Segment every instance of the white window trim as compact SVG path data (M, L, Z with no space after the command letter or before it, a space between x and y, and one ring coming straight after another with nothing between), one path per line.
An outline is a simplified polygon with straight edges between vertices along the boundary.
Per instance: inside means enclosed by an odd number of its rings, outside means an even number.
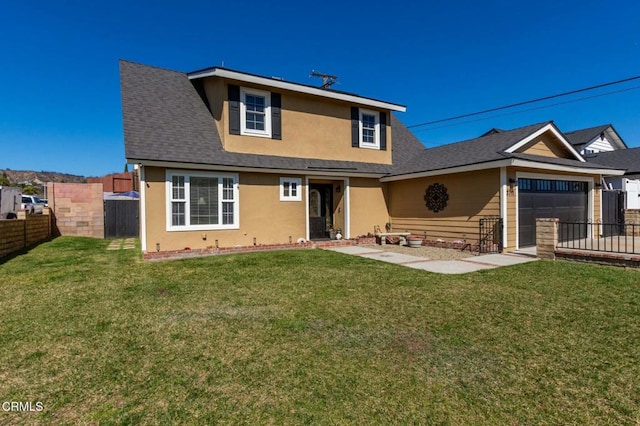
M241 135L263 137L268 138L272 138L271 113L271 92L242 87L240 89L240 101ZM264 131L246 128L246 94L263 97L265 98L265 129Z
M362 148L373 149L380 150L380 112L376 111L368 110L360 108L359 111L359 147ZM374 143L363 142L363 115L373 115L375 118L375 130Z
M171 232L180 231L228 230L229 229L239 229L240 225L239 208L239 177L237 173L221 173L200 171L180 170L167 170L165 179L166 195L165 209L166 213L166 230ZM189 225L190 219L190 177L216 177L220 179L219 186L222 187L222 178L233 178L234 224L204 225ZM186 225L182 226L174 226L172 222L172 181L173 176L184 176L185 180L185 221ZM219 220L222 221L222 215L223 191L220 189L218 202L219 206Z
M301 196L302 188L302 178L284 177L280 177L280 184L279 188L280 194L280 201L284 201L287 202L291 201L298 202L302 200L302 194ZM294 183L296 184L296 195L294 196L288 195L290 196L285 196L284 191L284 184L288 182L291 189L291 184Z

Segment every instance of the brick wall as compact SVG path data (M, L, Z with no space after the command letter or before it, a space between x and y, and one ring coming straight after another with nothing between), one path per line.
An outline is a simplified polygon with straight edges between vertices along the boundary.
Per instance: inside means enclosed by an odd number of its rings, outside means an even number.
M58 235L82 236L100 238L104 238L104 218L103 187L102 183L49 183L47 189L49 205L53 209L55 230Z
M18 212L18 219L8 220L0 220L0 258L11 253L33 245L50 237L52 228L51 223L50 209L45 207L43 215L27 215L25 211Z
M279 250L312 249L317 248L340 247L352 246L356 244L356 240L329 240L331 241L295 243L290 243L247 246L227 247L215 248L214 246L204 249L182 250L155 252L147 252L142 255L145 260L164 260L219 255L224 254Z

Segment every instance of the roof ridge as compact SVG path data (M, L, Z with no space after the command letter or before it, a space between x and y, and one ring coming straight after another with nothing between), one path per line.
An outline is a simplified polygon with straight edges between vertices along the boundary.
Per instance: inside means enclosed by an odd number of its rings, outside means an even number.
M464 140L441 145L430 148L426 148L426 150L431 150L440 148L447 147L459 144L467 143L475 141L486 138L495 137L502 137L509 134L513 132L519 131L523 129L529 128L541 128L549 124L554 124L553 120L549 120L549 121L537 123L508 130L504 130L501 132L488 134L477 137Z
M614 126L610 123L606 123L606 124L599 125L585 128L573 130L572 131L562 132L566 135L573 134L579 132L585 132L589 130L600 128L612 127Z

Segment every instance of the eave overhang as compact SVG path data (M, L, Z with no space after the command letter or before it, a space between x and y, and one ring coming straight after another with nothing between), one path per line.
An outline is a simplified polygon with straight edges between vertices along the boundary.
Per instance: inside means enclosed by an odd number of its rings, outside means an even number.
M567 172L585 174L596 174L610 176L619 176L624 174L625 170L610 169L590 168L553 164L517 159L506 159L448 168L392 176L388 176L381 178L381 182L390 182L411 179L434 176L491 169L506 167L519 167L560 172Z
M309 167L302 169L268 168L224 165L194 163L151 160L144 160L132 158L127 158L127 163L141 166L169 168L176 168L192 170L203 170L222 171L245 172L265 173L274 174L289 174L308 175L334 177L351 177L382 178L386 174L380 173L362 172L358 172L356 168L349 168Z
M406 106L350 94L338 92L291 82L225 69L219 68L212 68L187 74L190 80L199 79L207 77L219 77L285 90L308 94L347 102L382 109L400 112L406 112Z

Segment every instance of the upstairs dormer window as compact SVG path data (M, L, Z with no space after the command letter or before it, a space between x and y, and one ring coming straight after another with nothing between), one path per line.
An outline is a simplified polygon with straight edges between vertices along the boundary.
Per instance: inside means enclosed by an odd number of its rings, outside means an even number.
M352 147L357 148L363 148L379 150L386 150L387 146L386 133L386 129L387 117L385 112L376 111L352 107L351 115L352 123Z
M379 113L372 111L364 110L360 109L360 142L359 146L362 148L366 148L379 149L380 145Z
M241 88L240 92L241 96L240 108L241 126L241 135L259 136L271 138L271 93L254 89Z
M236 135L254 136L279 140L282 138L281 94L276 92L271 92L229 84L228 89L229 134Z

